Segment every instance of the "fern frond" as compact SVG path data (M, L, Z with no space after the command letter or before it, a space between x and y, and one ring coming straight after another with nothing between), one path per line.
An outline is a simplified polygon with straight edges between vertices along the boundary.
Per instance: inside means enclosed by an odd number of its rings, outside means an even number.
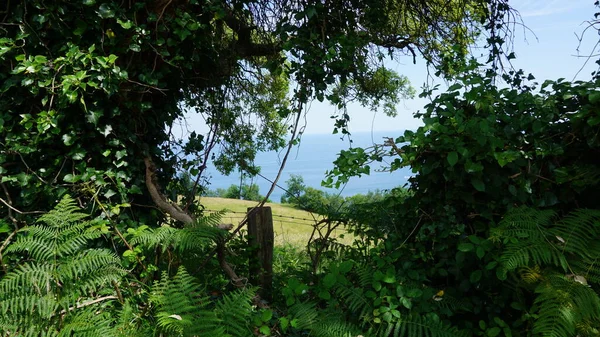
M99 337L114 336L112 325L113 319L109 313L105 312L98 314L95 308L89 308L85 310L81 310L77 313L73 315L69 315L67 320L61 330L58 336L63 336Z
M290 315L297 320L297 327L301 329L309 329L313 326L318 322L319 312L318 312L314 303L307 302L303 302L294 304L289 310Z
M365 287L373 282L373 275L374 275L372 267L366 264L359 264L357 265L356 265L354 269L355 269L358 276L359 286L361 287Z
M187 226L181 229L171 227L166 225L155 229L147 229L135 237L131 241L132 244L152 248L160 247L164 251L171 247L182 252L188 251L201 250L207 247L207 245L223 237L226 232L216 227L221 221L223 212L217 212L201 218L194 223Z
M159 329L165 334L169 336L211 336L220 337L224 336L224 329L214 311L208 310L207 307L210 302L207 296L202 296L200 287L196 282L194 278L188 274L184 267L180 267L176 275L170 280L166 272L163 273L160 281L155 282L149 301L157 307L156 319Z
M118 281L126 272L121 266L120 259L110 251L101 249L87 249L89 240L96 238L100 235L98 231L92 230L91 222L81 221L88 216L80 212L73 199L67 196L51 211L39 218L36 224L22 229L28 235L19 237L6 251L11 252L27 252L29 260L6 274L0 281L0 326L18 328L10 328L11 335L26 336L107 336L111 320L96 305L78 309L76 304L89 298L93 298L99 293L113 293L111 281Z
M337 287L336 293L343 302L350 312L356 313L361 318L365 316L369 313L373 312L372 301L367 298L364 293L363 288L359 287Z
M340 319L339 315L329 314L331 315L326 315L310 328L311 336L320 337L350 337L361 336L365 334L357 327L350 323Z
M454 337L467 336L467 333L440 321L436 318L427 316L407 316L397 322L386 324L379 329L378 336L385 337L424 337Z
M589 249L590 242L595 242L600 233L600 210L578 209L564 217L554 225L550 232L559 239L563 247L563 252L570 252L579 256L591 258L597 258L600 254L600 248L597 244L595 249Z
M556 216L556 213L550 210L539 210L525 207L521 207L512 210L505 215L503 219L496 228L491 229L490 237L493 239L506 239L543 238L546 234L540 226L550 223Z
M216 315L224 324L224 331L228 336L237 337L245 337L251 335L251 327L248 323L251 321L251 316L254 311L252 307L252 298L256 295L253 290L245 289L240 289L226 295L216 304L215 311Z
M529 266L531 262L536 265L552 265L559 266L566 270L568 265L566 258L562 252L555 247L540 239L541 240L525 240L509 243L506 247L506 249L499 259L505 268L509 270L514 270L518 268Z

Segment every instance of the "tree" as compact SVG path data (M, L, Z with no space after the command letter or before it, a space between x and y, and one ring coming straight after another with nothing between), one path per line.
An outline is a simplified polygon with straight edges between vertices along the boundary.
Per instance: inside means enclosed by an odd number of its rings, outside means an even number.
M228 198L233 199L239 199L255 201L261 201L264 197L260 195L259 188L258 184L246 184L242 185L240 194L240 186L235 184L231 184L229 188L226 189L220 197Z
M291 174L290 178L286 182L286 189L284 193L281 198L281 203L294 203L294 199L299 198L301 194L305 191L306 187L304 183L303 176L295 174Z
M349 115L344 108L353 98L371 106L395 101L397 95L410 94L405 79L382 69L384 56L398 57L403 54L422 55L429 63L439 65L445 74L451 75L466 54L467 46L488 27L494 45L508 7L504 0L358 1L307 2L203 1L58 1L29 0L5 2L0 23L0 172L3 196L0 217L18 229L25 224L32 212L50 209L54 201L69 191L92 215L101 212L114 220L115 231L143 223L155 225L170 219L180 224L194 222L195 187L179 206L170 184L181 168L199 179L211 157L223 172L231 172L237 167L252 174L258 171L251 163L257 150L282 148L287 131L294 141L298 135L298 121L310 99L327 100L341 108L335 127L344 132ZM178 140L173 129L190 108L203 116L208 130L204 136L193 132L184 140ZM289 95L288 83L297 85Z

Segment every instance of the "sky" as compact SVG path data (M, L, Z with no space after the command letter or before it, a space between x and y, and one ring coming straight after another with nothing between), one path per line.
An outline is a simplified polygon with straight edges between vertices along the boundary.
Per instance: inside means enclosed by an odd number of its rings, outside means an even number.
M599 40L596 30L590 30L583 34L597 9L594 5L594 0L509 0L509 4L521 15L516 18L517 24L514 28L513 50L517 58L511 64L517 69L522 69L527 73L532 73L540 83L547 79L588 80L597 66L592 58L586 65L586 56L592 54ZM399 115L393 118L385 116L381 111L374 112L357 104L350 105L348 109L351 118L349 129L351 133L389 131L391 135L396 135L400 130L415 129L423 124L412 115L427 104L427 99L414 98L402 101L397 108ZM440 80L432 79L422 59L413 64L411 56L387 62L386 66L407 77L419 93L424 83L441 84L442 89L447 85ZM331 134L333 130L333 121L330 117L335 113L335 109L326 103L314 101L306 113L304 120L304 134ZM190 112L186 118L190 130L202 131L205 127L202 118ZM578 37L583 35L581 45Z

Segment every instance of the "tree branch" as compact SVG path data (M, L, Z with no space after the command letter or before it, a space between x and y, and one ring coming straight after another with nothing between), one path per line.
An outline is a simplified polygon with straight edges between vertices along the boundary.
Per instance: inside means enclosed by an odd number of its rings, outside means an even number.
M182 210L176 205L167 201L164 195L161 194L154 179L154 173L156 169L150 157L145 157L144 161L146 168L146 176L145 180L147 188L150 194L152 199L159 209L163 210L165 212L175 219L182 222L186 224L191 224L195 221L191 216Z

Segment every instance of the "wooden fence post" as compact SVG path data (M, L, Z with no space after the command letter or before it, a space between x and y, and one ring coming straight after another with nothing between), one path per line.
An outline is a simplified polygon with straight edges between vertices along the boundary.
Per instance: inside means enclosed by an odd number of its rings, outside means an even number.
M260 287L259 293L264 300L272 302L273 257L274 236L272 212L271 207L261 207L259 208L248 208L248 225L249 247L250 251L249 258L249 280L252 285L256 285Z

